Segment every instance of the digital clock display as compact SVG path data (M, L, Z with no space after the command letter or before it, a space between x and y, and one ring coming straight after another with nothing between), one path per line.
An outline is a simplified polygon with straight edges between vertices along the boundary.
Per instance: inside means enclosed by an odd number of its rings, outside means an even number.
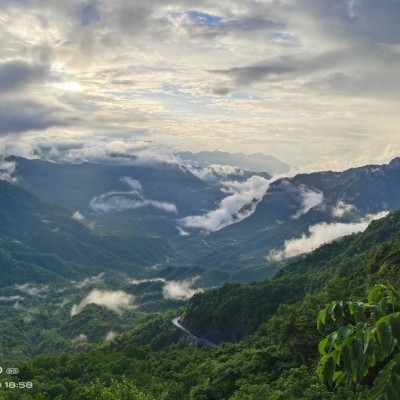
M15 382L11 381L7 382L8 381L4 382L0 382L0 388L15 389L29 389L33 388L33 383L31 382Z

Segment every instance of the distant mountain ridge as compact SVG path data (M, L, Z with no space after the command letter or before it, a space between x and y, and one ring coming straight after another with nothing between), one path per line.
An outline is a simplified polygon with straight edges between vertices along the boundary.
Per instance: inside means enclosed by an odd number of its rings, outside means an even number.
M22 236L24 231L32 234L31 240L36 243L40 237L46 237L47 245L31 246L36 252L34 266L49 265L43 256L43 252L80 265L72 275L85 276L89 270L81 267L89 265L99 267L90 273L104 271L104 267L132 272L131 276L140 277L142 272L151 277L202 276L196 283L202 287L216 286L227 280L242 281L258 280L273 275L282 265L282 261L302 254L302 247L308 246L305 252L325 242L321 236L326 235L329 241L346 234L365 229L368 222L400 207L400 159L395 159L387 165L371 165L340 172L329 171L298 175L292 178L281 178L271 183L261 200L256 202L254 213L216 231L202 229L214 218L230 217L229 210L244 196L239 192L234 196L237 186L246 185L249 175L227 175L235 184L230 187L218 186L218 181L209 181L194 174L189 168L176 166L165 168L92 164L59 164L46 161L13 157L8 160L15 162L16 185L3 184L0 190L0 199L7 199L11 192L15 200L2 204L3 221L0 234L7 245L5 249L14 258L22 252L17 242L28 242ZM189 217L200 225L182 226L182 231L178 230L179 222ZM88 244L100 262L88 260L84 244ZM160 264L162 269L151 271L145 270L153 264ZM24 251L17 261L30 262ZM108 258L119 261L117 266L107 262ZM287 243L294 243L298 250L288 248ZM109 251L108 257L101 257L104 251ZM63 243L71 245L67 251ZM266 179L259 175L255 180Z
M271 155L267 155L260 153L249 154L239 153L231 153L219 151L202 151L197 153L187 152L179 152L178 155L181 159L193 161L205 165L216 164L225 165L229 165L245 169L256 172L265 172L272 175L286 174L290 169L290 165L282 161Z

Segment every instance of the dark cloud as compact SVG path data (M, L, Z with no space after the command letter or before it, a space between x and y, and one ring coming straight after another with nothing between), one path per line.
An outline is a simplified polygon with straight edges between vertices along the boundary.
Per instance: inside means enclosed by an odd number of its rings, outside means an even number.
M78 122L79 118L69 116L60 108L40 103L30 100L15 100L11 101L5 100L0 100L0 135L16 133L21 133L34 130L43 130L57 126L68 126Z
M0 93L16 90L31 83L44 81L45 79L49 77L49 68L45 65L35 65L20 60L8 61L0 64Z
M98 1L93 0L89 0L81 4L79 8L77 13L79 21L82 26L88 26L99 21L101 17L100 5L99 5Z
M225 96L233 92L234 90L234 89L227 87L216 87L212 90L213 94L220 96Z

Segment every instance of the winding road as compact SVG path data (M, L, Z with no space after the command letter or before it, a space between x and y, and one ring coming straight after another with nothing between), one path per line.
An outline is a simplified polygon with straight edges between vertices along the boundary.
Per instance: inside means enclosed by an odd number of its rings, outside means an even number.
M172 319L172 321L173 325L182 331L191 339L197 344L201 345L205 345L214 348L218 347L218 345L204 338L202 338L192 332L180 324L180 317L179 317Z

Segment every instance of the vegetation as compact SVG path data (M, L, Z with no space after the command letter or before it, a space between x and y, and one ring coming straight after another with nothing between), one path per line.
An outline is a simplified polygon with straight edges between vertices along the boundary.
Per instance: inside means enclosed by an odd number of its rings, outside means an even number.
M400 394L400 346L400 292L391 285L376 285L370 290L367 303L353 301L346 304L342 302L335 302L327 306L318 314L318 325L328 324L332 321L341 327L327 336L319 345L319 351L322 357L318 367L320 378L326 380L330 387L361 381L374 382L370 394L370 399L398 399Z
M323 247L282 270L275 279L253 284L230 284L194 296L182 310L146 317L112 341L64 352L60 350L19 362L20 373L17 379L22 382L33 382L33 388L16 391L4 390L5 374L0 379L4 386L0 392L8 399L109 399L246 400L250 399L299 400L365 400L370 393L372 399L385 399L389 390L398 390L390 382L397 383L399 294L393 287L400 287L399 265L400 213L394 213L385 219L374 223L364 233L352 236ZM215 349L197 347L179 332L171 323L173 316L184 313L184 324L210 339L219 340L221 345ZM65 329L75 335L83 321L76 320ZM99 315L91 321L102 321L100 307L89 307L87 311ZM366 353L362 356L357 349L366 345ZM319 314L319 331L314 322ZM330 304L320 313L322 304ZM373 288L368 297L368 288Z

